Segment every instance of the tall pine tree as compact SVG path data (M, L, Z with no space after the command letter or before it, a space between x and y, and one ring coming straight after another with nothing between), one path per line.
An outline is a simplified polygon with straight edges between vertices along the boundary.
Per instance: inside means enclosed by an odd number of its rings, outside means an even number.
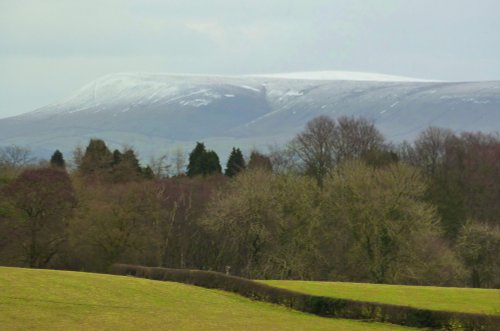
M132 148L128 148L121 152L115 150L113 154L113 161L112 174L111 179L115 182L124 182L137 180L142 178L142 169L139 162L134 150Z
M113 152L112 159L113 157L112 164L114 166L115 166L119 164L121 162L122 158L122 154L119 150L115 149Z
M202 174L205 176L215 174L220 174L222 171L222 167L221 169L219 158L215 151L207 151L204 156Z
M235 176L236 174L245 169L245 163L241 150L238 148L234 148L234 146L227 162L225 173L226 176L231 177Z
M192 177L199 175L205 176L210 175L217 173L221 173L221 168L219 158L217 154L213 151L207 151L203 143L197 141L197 144L189 156L189 163L187 167L187 176Z
M79 166L79 170L81 174L86 175L100 175L107 174L111 171L113 160L113 156L111 152L108 148L103 140L99 139L91 139L86 149Z
M61 168L65 168L65 161L62 153L58 150L56 150L51 157L50 162L50 164L54 167Z
M190 154L189 157L189 163L187 167L187 175L190 177L194 177L194 176L203 174L202 169L203 165L202 164L204 156L206 153L206 151L204 143L198 142L197 142L196 146Z

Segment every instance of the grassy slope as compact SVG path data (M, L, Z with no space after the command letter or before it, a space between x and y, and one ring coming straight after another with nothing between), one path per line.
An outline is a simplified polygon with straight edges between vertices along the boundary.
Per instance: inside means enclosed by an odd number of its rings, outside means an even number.
M256 302L230 293L174 283L109 275L0 267L0 328L8 330L89 330L93 329L106 330L168 330L376 330L398 330L403 328L386 324L368 323L347 320L323 318L286 309L282 307L260 302Z
M352 283L336 282L289 281L261 281L264 283L274 286L311 294L358 300L410 306L434 310L444 310L460 312L481 313L500 315L500 290L486 289L456 288L433 287L423 286L406 286Z

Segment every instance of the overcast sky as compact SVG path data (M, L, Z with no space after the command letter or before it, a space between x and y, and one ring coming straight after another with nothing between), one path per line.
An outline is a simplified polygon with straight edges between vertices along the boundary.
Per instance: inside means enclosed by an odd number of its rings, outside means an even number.
M0 118L29 111L62 99L78 88L98 77L113 72L144 71L148 72L241 74L323 70L340 70L361 71L444 80L500 80L500 0L212 0L66 0L0 0Z

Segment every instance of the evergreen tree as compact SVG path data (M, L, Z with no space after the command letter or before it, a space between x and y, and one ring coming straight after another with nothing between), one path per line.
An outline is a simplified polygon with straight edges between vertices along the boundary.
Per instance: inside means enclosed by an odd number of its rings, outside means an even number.
M145 166L147 167L141 168L141 174L143 178L148 179L153 179L155 176L153 171L150 166Z
M87 175L99 174L100 175L111 172L111 169L113 160L113 156L103 140L99 139L91 139L86 149L79 166L79 170L82 174Z
M142 177L142 169L139 162L134 150L132 148L128 148L122 152L115 150L113 154L113 160L112 175L111 177L114 182L124 182L137 180Z
M113 153L113 158L112 165L114 166L118 165L121 161L122 159L122 154L119 150L115 149Z
M227 162L225 173L226 176L231 177L235 176L236 174L245 169L245 163L241 150L238 148L234 148L234 146Z
M187 174L190 178L191 177L202 174L202 164L203 158L206 153L206 150L204 144L200 142L197 142L196 146L190 154L189 157L189 163L187 167Z
M134 172L139 173L141 172L141 169L139 161L133 149L129 148L123 152L122 157L121 163L127 164Z
M215 151L209 151L204 154L202 165L203 163L202 174L205 175L220 174L222 171L222 167L221 169L219 158Z
M56 150L53 154L51 158L50 162L53 167L64 168L65 168L65 161L63 157L63 154L58 150Z
M222 170L220 164L219 158L217 154L213 151L207 151L203 143L197 142L196 146L190 154L189 157L189 163L187 167L187 176L192 177L199 175L207 176L216 173L221 173Z

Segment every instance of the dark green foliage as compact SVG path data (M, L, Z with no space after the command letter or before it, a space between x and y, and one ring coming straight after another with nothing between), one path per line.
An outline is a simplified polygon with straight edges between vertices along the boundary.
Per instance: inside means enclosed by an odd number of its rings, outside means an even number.
M243 155L240 149L238 148L234 148L234 146L227 162L225 173L226 176L231 177L235 176L236 174L245 169L245 161L243 157Z
M203 166L202 169L202 174L205 176L215 174L220 174L222 171L222 167L221 169L219 158L215 151L208 151L205 155L204 161L202 162Z
M135 171L133 172L140 173L141 172L141 168L137 157L134 150L130 148L125 150L123 154L121 159L120 164L127 164L130 168L130 170Z
M221 168L218 156L214 151L207 151L204 144L198 141L197 144L189 156L189 163L187 167L187 174L189 177L200 176L198 175L204 176L221 173Z
M346 308L348 301L341 299L334 299L326 297L316 296L309 296L306 301L306 304L308 308L308 312L318 315L325 316L335 316L340 315L341 310Z
M78 168L81 174L88 176L89 175L103 175L107 174L111 171L113 160L113 156L103 140L97 139L91 139L87 147L83 156L80 164Z
M197 143L195 147L189 156L189 163L187 167L187 174L189 177L193 177L197 175L199 175L203 173L202 168L203 164L202 164L204 156L206 153L206 151L204 143L198 142Z
M113 152L113 159L112 164L113 166L117 165L121 162L122 158L122 154L119 150L115 149Z
M111 180L116 183L120 182L135 181L144 178L143 174L143 170L141 167L135 152L132 148L128 148L121 152L116 149L113 153L113 164L110 176Z
M326 317L343 318L377 321L416 327L422 327L435 329L496 330L500 327L500 317L476 314L423 310L409 307L317 296L277 288L247 279L210 271L146 267L120 264L116 264L111 267L111 274L126 275L164 281L174 281L209 288L213 288L236 293L254 300L264 301L285 306L293 309Z
M148 179L153 179L154 177L155 176L153 171L150 166L145 166L147 167L141 168L141 174L143 178Z
M466 220L466 209L464 193L462 185L456 176L450 172L439 170L439 172L431 178L426 195L426 199L435 205L441 217L441 226L447 239L454 241Z
M369 165L375 167L383 167L399 161L398 156L394 151L374 149L366 152L361 158Z
M132 148L125 148L122 152L116 149L111 153L104 141L97 139L91 139L78 165L78 169L81 174L86 177L116 183L122 183L130 181L135 181L146 178L147 179L153 178L150 171L141 167L137 156L135 152Z
M65 161L63 157L63 154L58 150L56 150L53 154L50 160L50 164L54 167L65 168Z
M411 325L419 327L430 327L434 329L439 328L440 326L434 318L432 312L428 310L422 310L418 309L408 314L408 325Z

